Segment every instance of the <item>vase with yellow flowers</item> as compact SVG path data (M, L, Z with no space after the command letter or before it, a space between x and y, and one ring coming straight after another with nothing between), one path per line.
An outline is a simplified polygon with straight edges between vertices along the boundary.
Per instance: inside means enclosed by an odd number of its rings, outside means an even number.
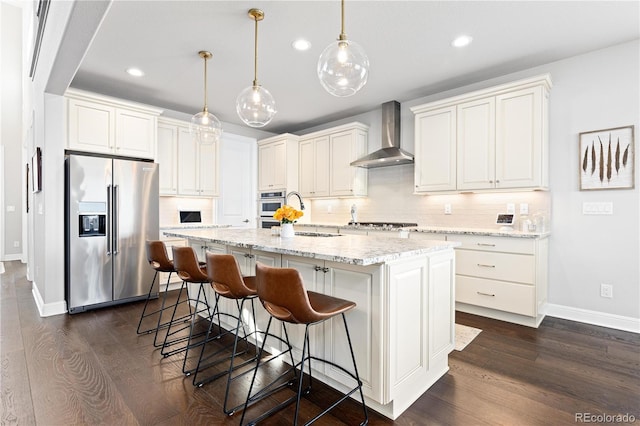
M288 205L284 205L277 209L273 216L276 220L280 221L281 225L281 229L280 233L281 237L290 238L294 236L295 234L293 227L293 225L299 218L303 216L303 212L292 207Z

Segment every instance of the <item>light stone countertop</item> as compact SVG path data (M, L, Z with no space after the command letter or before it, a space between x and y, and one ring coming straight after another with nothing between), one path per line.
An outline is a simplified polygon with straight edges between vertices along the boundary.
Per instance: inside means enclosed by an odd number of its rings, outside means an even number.
M416 227L394 228L384 228L358 225L358 226L339 224L317 223L306 223L302 224L295 224L295 228L302 227L307 227L341 229L349 229L372 230L384 232L397 232L400 230L405 230L410 232L429 233L454 234L467 235L490 236L512 237L519 238L545 238L550 236L550 232L523 232L518 230L510 231L501 231L497 228L475 228L453 227L439 227L435 226L427 227L420 226Z
M232 225L220 224L213 224L191 223L183 223L185 224L163 225L159 226L160 231L175 229L201 229L222 228L228 228Z
M163 231L165 235L208 243L214 243L271 252L364 266L388 262L396 259L413 257L418 255L437 252L457 247L461 243L429 240L393 239L354 235L341 235L333 237L316 237L297 235L292 238L283 238L271 234L271 230L261 229L238 228L224 229L176 229Z

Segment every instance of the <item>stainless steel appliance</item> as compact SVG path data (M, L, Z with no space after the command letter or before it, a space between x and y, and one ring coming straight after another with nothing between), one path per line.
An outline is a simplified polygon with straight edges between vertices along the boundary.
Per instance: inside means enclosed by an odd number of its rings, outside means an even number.
M65 264L66 298L69 313L76 313L95 308L146 298L149 285L155 273L146 260L145 243L147 239L157 240L159 236L159 208L158 165L152 162L68 152L65 158Z
M273 226L278 226L280 225L279 221L275 220L273 216L277 209L286 204L286 189L280 190L273 190L260 192L258 196L258 227L261 228L269 229Z

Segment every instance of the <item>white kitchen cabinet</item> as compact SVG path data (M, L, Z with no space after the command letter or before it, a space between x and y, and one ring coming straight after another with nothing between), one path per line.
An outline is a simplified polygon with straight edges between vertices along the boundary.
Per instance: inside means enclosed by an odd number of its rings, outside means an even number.
M496 187L495 168L495 97L489 97L457 105L457 189L462 190L487 189Z
M415 115L415 158L414 179L416 192L451 191L456 191L456 122L456 106L452 106L424 112Z
M267 190L282 189L287 191L298 190L298 151L299 137L291 134L282 134L258 142L258 190L262 191Z
M183 195L210 196L211 197L218 195L218 169L219 145L217 141L211 144L200 144L191 135L188 128L184 127L178 127L178 194Z
M354 167L349 164L367 154L368 136L368 127L359 123L352 123L337 128L333 128L330 137L330 195L335 197L354 196L367 196L367 180L368 174L367 169L359 167Z
M355 122L300 136L300 152L299 173L301 194L308 198L367 196L367 169L350 166L351 162L367 154L368 126Z
M294 268L300 272L306 289L326 294L355 302L357 307L347 312L346 316L359 374L363 384L363 394L378 401L383 399L383 386L382 373L373 366L379 366L383 358L380 339L381 318L378 314L382 309L382 292L381 277L382 269L381 265L367 266L358 266L294 256L282 255L282 267ZM337 317L319 326L312 327L310 335L311 353L341 366L349 371L353 371L352 361L347 342L342 317ZM288 334L294 350L294 359L300 359L304 333L304 325L287 325ZM348 383L352 380L340 370L328 364L320 363L312 363L313 369L339 382Z
M534 327L538 326L544 318L547 299L548 238L523 238L468 235L448 235L448 239L463 243L456 250L456 309L462 311Z
M166 123L158 120L157 143L157 151L156 162L160 165L159 182L159 191L160 195L177 195L178 191L178 126L173 124Z
M308 138L301 138L299 146L299 191L303 197L322 197L330 195L330 142L328 134L323 136Z
M173 259L173 247L185 247L187 243L186 239L174 237L169 237L161 235L160 239L165 243L166 248L169 259ZM177 273L172 273L170 279L169 290L179 289L182 282L181 278L179 277ZM158 273L159 286L160 284L159 291L165 291L167 281L169 277L169 273L163 272Z
M207 145L203 145L196 142L189 131L189 123L173 119L161 118L158 121L158 153L156 161L160 164L160 195L176 195L214 197L219 195L218 183L219 163L219 142Z
M416 137L415 184L416 193L445 192L490 192L495 191L548 189L548 98L551 85L550 75L539 76L474 92L411 108L415 115ZM455 139L455 156L452 156L452 147ZM455 180L450 174L455 169Z
M67 123L68 129L67 148L73 150L140 158L151 159L155 157L157 118L161 110L146 106L77 90L68 90L66 94L67 100Z

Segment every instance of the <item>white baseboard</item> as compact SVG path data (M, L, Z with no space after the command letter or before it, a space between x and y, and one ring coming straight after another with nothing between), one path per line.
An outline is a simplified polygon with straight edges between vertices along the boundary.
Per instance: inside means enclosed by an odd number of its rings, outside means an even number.
M37 287L33 282L32 285L32 293L38 309L39 313L41 317L46 317L56 315L65 314L67 311L66 301L63 301L49 304L45 304Z
M20 253L16 254L5 254L2 260L3 261L22 261L22 254Z
M588 310L560 305L551 304L547 304L546 309L546 314L550 316L600 326L637 333L640 333L640 318L627 317L618 315Z

